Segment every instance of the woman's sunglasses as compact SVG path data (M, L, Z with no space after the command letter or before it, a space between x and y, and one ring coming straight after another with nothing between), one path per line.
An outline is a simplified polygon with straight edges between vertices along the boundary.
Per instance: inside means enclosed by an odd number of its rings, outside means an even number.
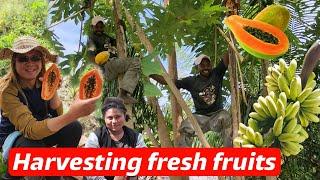
M41 60L42 60L42 56L40 55L34 55L30 56L22 55L17 55L15 58L21 63L28 62L29 60L33 62L37 62Z

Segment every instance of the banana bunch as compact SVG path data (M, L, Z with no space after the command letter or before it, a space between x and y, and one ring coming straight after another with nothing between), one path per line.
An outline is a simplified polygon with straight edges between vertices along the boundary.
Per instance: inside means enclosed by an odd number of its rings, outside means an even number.
M312 71L312 73L308 78L306 85L306 86L297 98L297 101L299 101L301 105L301 106L300 110L298 114L298 118L300 122L303 127L307 127L311 121L312 122L318 123L320 120L318 116L320 113L320 89L316 89L314 90L315 85L316 87L316 81L314 80L315 76L315 75Z
M239 136L234 139L233 142L235 147L253 148L258 147L262 147L263 145L263 137L260 132L253 131L255 130L249 126L248 127L242 123L240 123L239 126L239 132L238 130Z
M284 128L282 134L281 134L277 137L280 143L280 148L283 155L286 156L297 155L303 148L303 147L300 143L304 142L308 137L308 134L303 127L299 124L297 124L297 120L296 118L289 121Z
M286 62L282 59L279 60L279 65L274 65L274 67L269 67L268 70L268 74L266 77L266 82L265 84L267 88L268 92L268 93L272 91L276 93L277 96L280 92L285 92L288 98L289 97L290 97L291 88L292 87L299 86L299 83L298 85L299 80L295 80L295 75L297 67L297 62L298 61L294 60L291 61L289 66L287 66ZM297 92L294 92L292 96L294 97ZM291 86L293 79L295 83L294 82ZM300 81L300 87L301 85L301 79ZM295 89L295 91L299 91L297 90Z
M320 114L320 89L313 89L316 87L315 74L313 73L309 76L306 85L304 89L302 89L301 80L300 76L295 75L297 67L297 61L293 59L288 67L286 62L282 59L279 60L279 65L274 65L274 67L268 67L268 74L266 77L266 81L265 85L267 86L268 93L273 92L280 97L280 93L284 92L288 100L292 102L300 102L300 107L299 111L297 115L298 119L303 127L307 127L310 122L320 122L318 115ZM292 108L293 104L288 104L288 109ZM286 119L291 119L294 117L286 117ZM278 114L281 113L278 108ZM277 105L278 107L282 105Z

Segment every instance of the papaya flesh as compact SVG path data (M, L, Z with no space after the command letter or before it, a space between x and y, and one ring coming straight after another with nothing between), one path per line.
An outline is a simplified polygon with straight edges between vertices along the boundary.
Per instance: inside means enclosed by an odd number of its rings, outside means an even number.
M50 100L55 94L57 89L58 89L60 83L61 77L60 71L56 64L52 64L50 68L46 71L43 77L42 85L41 94L42 99L46 100Z
M94 69L93 69L84 74L80 81L79 96L80 99L88 99L96 97L100 95L102 91L103 80L98 70Z
M289 24L290 14L289 10L285 7L281 5L277 4L272 4L274 5L270 5L263 9L262 11L258 13L254 19L254 20L258 20L272 25L276 27L277 27L283 31L287 28L288 24Z
M258 58L267 59L272 59L284 54L288 51L289 46L289 42L287 37L283 31L278 28L266 23L260 21L243 18L237 15L232 15L225 19L224 22L233 33L240 46L249 53Z

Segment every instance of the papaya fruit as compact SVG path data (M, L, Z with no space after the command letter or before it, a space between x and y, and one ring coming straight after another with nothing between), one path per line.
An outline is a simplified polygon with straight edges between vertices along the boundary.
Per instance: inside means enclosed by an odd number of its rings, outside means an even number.
M249 53L258 58L267 59L272 59L277 57L286 53L289 47L289 42L287 37L285 33L278 28L266 23L260 21L243 18L237 15L233 15L226 18L224 22L233 33L240 46Z
M84 74L80 81L79 94L79 98L82 99L88 99L99 96L100 95L102 91L103 81L101 76L98 70L94 69L91 70Z
M290 14L289 10L285 7L281 5L277 4L272 4L274 5L270 5L265 8L255 16L254 20L258 20L269 24L274 26L277 27L283 31L287 28L288 24L289 24Z
M99 53L95 56L95 63L99 65L101 65L105 63L109 58L110 57L110 53L107 51L103 51Z
M50 100L55 94L57 89L58 89L61 78L60 70L59 69L55 63L53 63L50 67L44 74L42 84L41 95L42 99L46 100Z

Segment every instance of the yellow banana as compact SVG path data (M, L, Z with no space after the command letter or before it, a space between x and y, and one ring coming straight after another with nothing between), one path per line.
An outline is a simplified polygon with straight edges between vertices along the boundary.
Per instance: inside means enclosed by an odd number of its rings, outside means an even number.
M277 103L277 114L278 118L280 116L285 116L285 112L286 108L283 104L281 100L278 100Z
M281 148L281 153L285 156L287 157L291 155L288 151L283 148Z
M279 141L284 142L294 141L294 140L298 138L299 135L298 134L290 133L283 133L278 137Z
M306 139L304 136L300 135L299 135L297 139L295 139L295 141L292 142L300 143L304 142Z
M289 106L292 104L290 103L287 107L285 116L285 120L289 120L295 118L298 112L299 112L300 107L300 103L301 102L297 101L296 102L291 105L293 106Z
M252 118L249 118L248 122L248 126L250 127L255 131L259 131L259 129L260 129L257 121Z
M308 127L309 123L308 119L306 119L306 118L302 112L302 110L298 113L298 117L302 126L304 127Z
M272 67L270 65L267 70L269 76L272 72Z
M266 78L266 82L272 85L277 86L278 84L277 79L276 79L271 75L267 75Z
M295 128L297 124L297 118L294 118L290 120L289 121L283 130L283 132L289 133L293 132L293 131Z
M239 137L236 137L233 141L234 146L237 147L241 147L241 146L246 144L250 144L251 143L247 140L243 138L238 136Z
M284 74L287 70L288 67L287 66L286 61L285 63L284 59L280 59L279 62L279 67L280 73Z
M254 130L250 127L247 127L246 136L247 136L249 141L253 143L255 142L255 134Z
M275 118L277 117L277 108L276 104L274 100L271 96L266 96L265 100L266 98L267 107L272 117Z
M301 106L305 108L306 107L318 107L320 104L320 97L317 98L303 101L301 105Z
M304 114L307 119L312 122L318 123L320 121L318 116L312 113L307 112L303 111Z
M305 84L309 84L313 81L316 76L314 72L312 72L309 76L307 80L307 83Z
M305 100L312 92L312 88L305 88L299 95L297 98L297 100L301 103L303 103L304 100L305 102Z
M297 155L303 148L303 146L298 143L294 142L285 142L281 143L281 146L285 148L284 149L288 151L291 155Z
M287 97L290 97L290 92L289 85L286 79L283 75L280 75L278 79L278 83L279 89L283 92L285 92Z
M307 132L304 128L301 128L300 133L299 131L299 135L304 136L306 138L310 137L309 136Z
M261 134L259 133L261 132L255 132L255 144L257 147L261 147L263 144L263 138Z
M290 99L294 101L295 101L298 96L301 92L302 91L301 80L299 76L295 77L294 77L291 82L290 85Z
M314 79L316 76L317 75L313 72L312 71L307 80L307 82L313 80L314 80Z
M293 130L292 133L299 133L301 131L302 127L300 124L297 124Z
M265 83L265 85L267 88L268 93L273 92L271 91L278 93L279 92L279 88L277 84L277 86L271 85L269 83Z
M314 80L313 80L308 83L307 81L306 88L311 88L313 90L316 86L316 81Z
M314 99L320 97L320 89L315 89L307 98L307 100Z
M272 66L272 70L271 74L275 79L279 79L278 78L281 74L281 73L277 68L273 67Z
M320 107L303 107L302 109L307 112L309 112L315 114L320 114Z
M283 117L282 116L278 117L275 121L275 122L273 126L273 133L275 136L279 136L282 132L283 124Z
M246 130L247 128L243 123L239 123L239 130L240 134L246 134Z
M261 116L261 115L256 112L252 112L249 114L249 118L250 117L258 121L263 121L267 119Z
M241 147L245 148L255 148L256 146L252 144L246 144Z
M259 104L261 105L262 109L269 118L271 115L271 113L269 112L267 103L265 98L261 96L259 96L258 101Z
M253 106L254 110L261 116L264 118L267 118L268 116L269 115L265 113L263 109L259 103L254 103Z
M271 91L267 94L270 94L267 96L270 96L274 101L275 102L276 102L278 98L276 97L275 92Z
M279 98L282 102L285 108L286 106L287 108L287 97L285 93L283 92L282 91L279 95Z
M297 66L297 62L296 60L292 60L290 63L290 64L286 72L285 71L285 75L288 81L290 82L293 78L295 75L296 70Z

